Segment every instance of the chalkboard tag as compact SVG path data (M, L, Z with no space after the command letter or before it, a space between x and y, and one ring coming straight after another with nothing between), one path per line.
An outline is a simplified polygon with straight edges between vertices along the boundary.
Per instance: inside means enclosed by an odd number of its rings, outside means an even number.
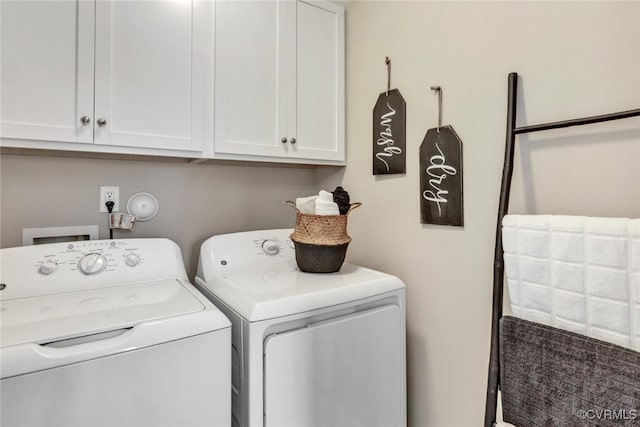
M421 223L442 225L463 226L464 219L463 208L462 142L452 127L450 125L429 129L420 147L420 180L421 202Z
M386 92L381 93L378 98L373 110L373 175L406 173L406 102L397 88Z

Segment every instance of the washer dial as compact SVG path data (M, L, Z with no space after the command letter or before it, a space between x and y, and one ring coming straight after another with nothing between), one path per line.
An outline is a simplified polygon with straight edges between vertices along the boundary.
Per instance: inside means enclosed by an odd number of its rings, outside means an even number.
M93 275L98 274L105 270L108 264L106 257L103 254L94 252L95 253L89 253L83 256L78 262L78 268L83 274L88 275Z
M133 267L137 266L141 261L141 260L140 256L134 253L130 253L126 255L125 260L126 265Z
M52 260L44 260L40 265L38 269L38 273L45 275L48 275L52 273L56 270L58 266L57 262L56 262Z

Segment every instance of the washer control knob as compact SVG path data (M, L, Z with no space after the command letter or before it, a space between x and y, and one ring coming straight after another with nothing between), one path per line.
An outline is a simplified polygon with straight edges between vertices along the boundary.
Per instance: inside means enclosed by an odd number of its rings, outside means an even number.
M52 273L57 269L58 265L55 261L49 260L45 260L47 261L42 262L39 267L37 272L44 275L48 275Z
M267 239L262 242L262 249L265 254L270 255L276 255L280 252L280 248L279 243L275 241L270 239Z
M140 256L134 253L130 253L126 255L125 260L126 265L133 267L137 266L141 261L141 260Z
M98 274L105 270L108 263L106 258L102 253L89 253L83 256L78 262L78 268L83 274L88 275L93 275Z

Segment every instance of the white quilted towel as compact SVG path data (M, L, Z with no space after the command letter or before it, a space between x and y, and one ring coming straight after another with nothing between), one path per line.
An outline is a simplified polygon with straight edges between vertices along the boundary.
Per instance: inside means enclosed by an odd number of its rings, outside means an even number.
M506 215L503 220L503 241L506 276L513 315L517 317L579 333L640 351L640 219L612 218L596 218L573 216L528 215Z

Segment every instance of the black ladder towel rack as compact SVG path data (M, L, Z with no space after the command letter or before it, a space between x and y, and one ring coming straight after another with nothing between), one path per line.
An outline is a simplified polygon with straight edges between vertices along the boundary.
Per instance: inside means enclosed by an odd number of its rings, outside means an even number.
M517 97L517 73L510 73L508 77L508 96L505 152L497 218L494 260L493 293L493 302L491 328L491 345L488 376L484 427L492 427L496 421L497 397L500 371L499 356L499 324L503 309L504 265L502 238L502 221L508 210L515 147L516 135L553 129L603 122L640 116L640 109L631 110L615 113L530 126L516 127Z

